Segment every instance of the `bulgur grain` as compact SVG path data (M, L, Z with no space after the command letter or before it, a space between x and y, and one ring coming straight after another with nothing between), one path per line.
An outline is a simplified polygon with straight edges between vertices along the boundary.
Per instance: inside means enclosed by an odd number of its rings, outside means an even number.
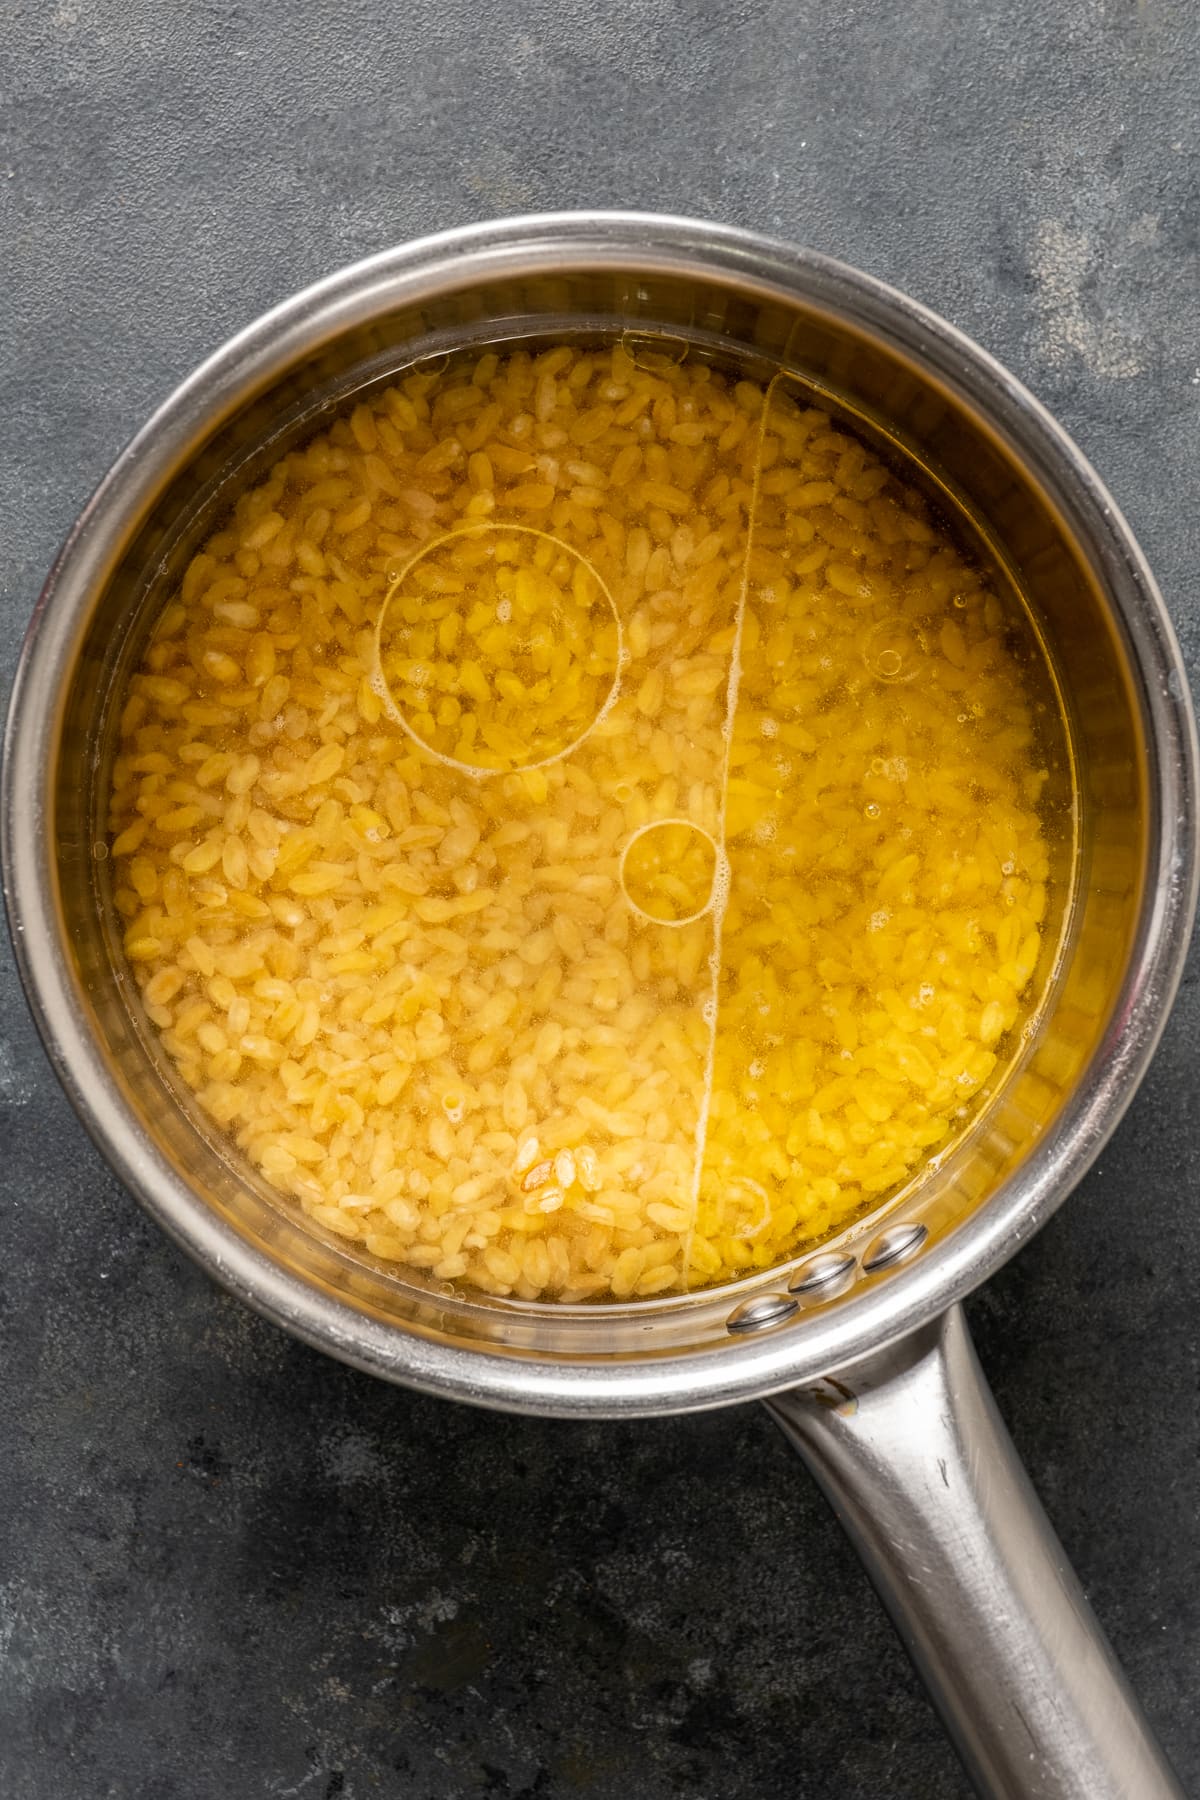
M637 344L486 356L404 376L280 461L194 559L159 621L122 706L108 825L125 954L178 1073L259 1170L320 1224L371 1254L495 1296L638 1299L759 1269L829 1236L912 1177L985 1087L1022 1012L1042 948L1050 864L1039 802L1050 744L1035 718L1035 660L1015 614L891 471L787 382L732 384L702 361Z

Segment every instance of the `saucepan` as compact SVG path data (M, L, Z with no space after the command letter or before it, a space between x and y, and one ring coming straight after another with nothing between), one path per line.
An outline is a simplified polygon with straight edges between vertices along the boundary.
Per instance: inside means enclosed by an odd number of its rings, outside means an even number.
M762 1398L811 1468L856 1543L980 1791L991 1795L1143 1800L1181 1792L1104 1640L1016 1458L973 1355L959 1302L1033 1234L1087 1169L1127 1106L1157 1042L1180 975L1197 890L1197 741L1180 654L1149 569L1098 476L1039 404L989 356L913 301L830 259L733 230L664 217L604 214L520 219L436 236L359 263L288 301L232 340L177 390L116 462L69 537L38 604L19 668L8 727L4 805L5 895L21 973L50 1056L83 1121L117 1172L165 1229L227 1288L307 1342L381 1377L482 1406L579 1418L666 1414ZM154 1049L103 914L104 794L115 690L155 606L229 496L356 389L469 343L550 341L563 331L655 337L803 380L858 430L907 451L1005 560L1041 630L1065 697L1073 772L1073 862L1059 882L1061 952L1005 1081L936 1168L836 1241L786 1265L696 1293L560 1308L462 1293L400 1277L305 1224L183 1102Z

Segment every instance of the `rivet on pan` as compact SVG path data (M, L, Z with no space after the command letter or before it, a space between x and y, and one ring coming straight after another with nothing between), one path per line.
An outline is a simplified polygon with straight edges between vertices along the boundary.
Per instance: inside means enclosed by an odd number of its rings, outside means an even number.
M756 1332L780 1323L798 1310L798 1302L781 1293L772 1293L754 1297L743 1302L728 1316L727 1328L731 1333L742 1334Z
M911 1257L919 1248L928 1236L927 1228L919 1223L893 1226L881 1234L862 1259L862 1266L866 1272L875 1272L894 1265Z
M788 1285L793 1294L818 1295L822 1298L831 1297L848 1286L855 1269L855 1258L849 1252L829 1252L813 1258L799 1269Z

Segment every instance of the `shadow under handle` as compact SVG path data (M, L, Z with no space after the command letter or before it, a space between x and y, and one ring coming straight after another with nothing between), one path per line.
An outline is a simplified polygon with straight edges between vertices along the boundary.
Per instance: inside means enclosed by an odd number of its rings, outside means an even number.
M767 1408L808 1465L854 1543L980 1794L1000 1800L1187 1800L1109 1646L1025 1473L980 1368L960 1306L920 1332L817 1388L789 1390L766 1401Z

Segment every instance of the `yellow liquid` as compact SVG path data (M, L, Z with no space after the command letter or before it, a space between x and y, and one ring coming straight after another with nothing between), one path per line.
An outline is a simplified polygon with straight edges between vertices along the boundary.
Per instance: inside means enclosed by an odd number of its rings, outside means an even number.
M1047 681L1020 615L872 452L780 379L765 388L620 347L495 355L398 380L279 463L196 558L157 625L123 706L111 804L116 905L148 1015L182 1079L264 1176L322 1225L371 1254L438 1280L523 1299L622 1299L685 1290L775 1263L829 1237L903 1186L961 1125L1029 1006L1047 909L1048 843L1039 807L1050 751L1036 727Z

